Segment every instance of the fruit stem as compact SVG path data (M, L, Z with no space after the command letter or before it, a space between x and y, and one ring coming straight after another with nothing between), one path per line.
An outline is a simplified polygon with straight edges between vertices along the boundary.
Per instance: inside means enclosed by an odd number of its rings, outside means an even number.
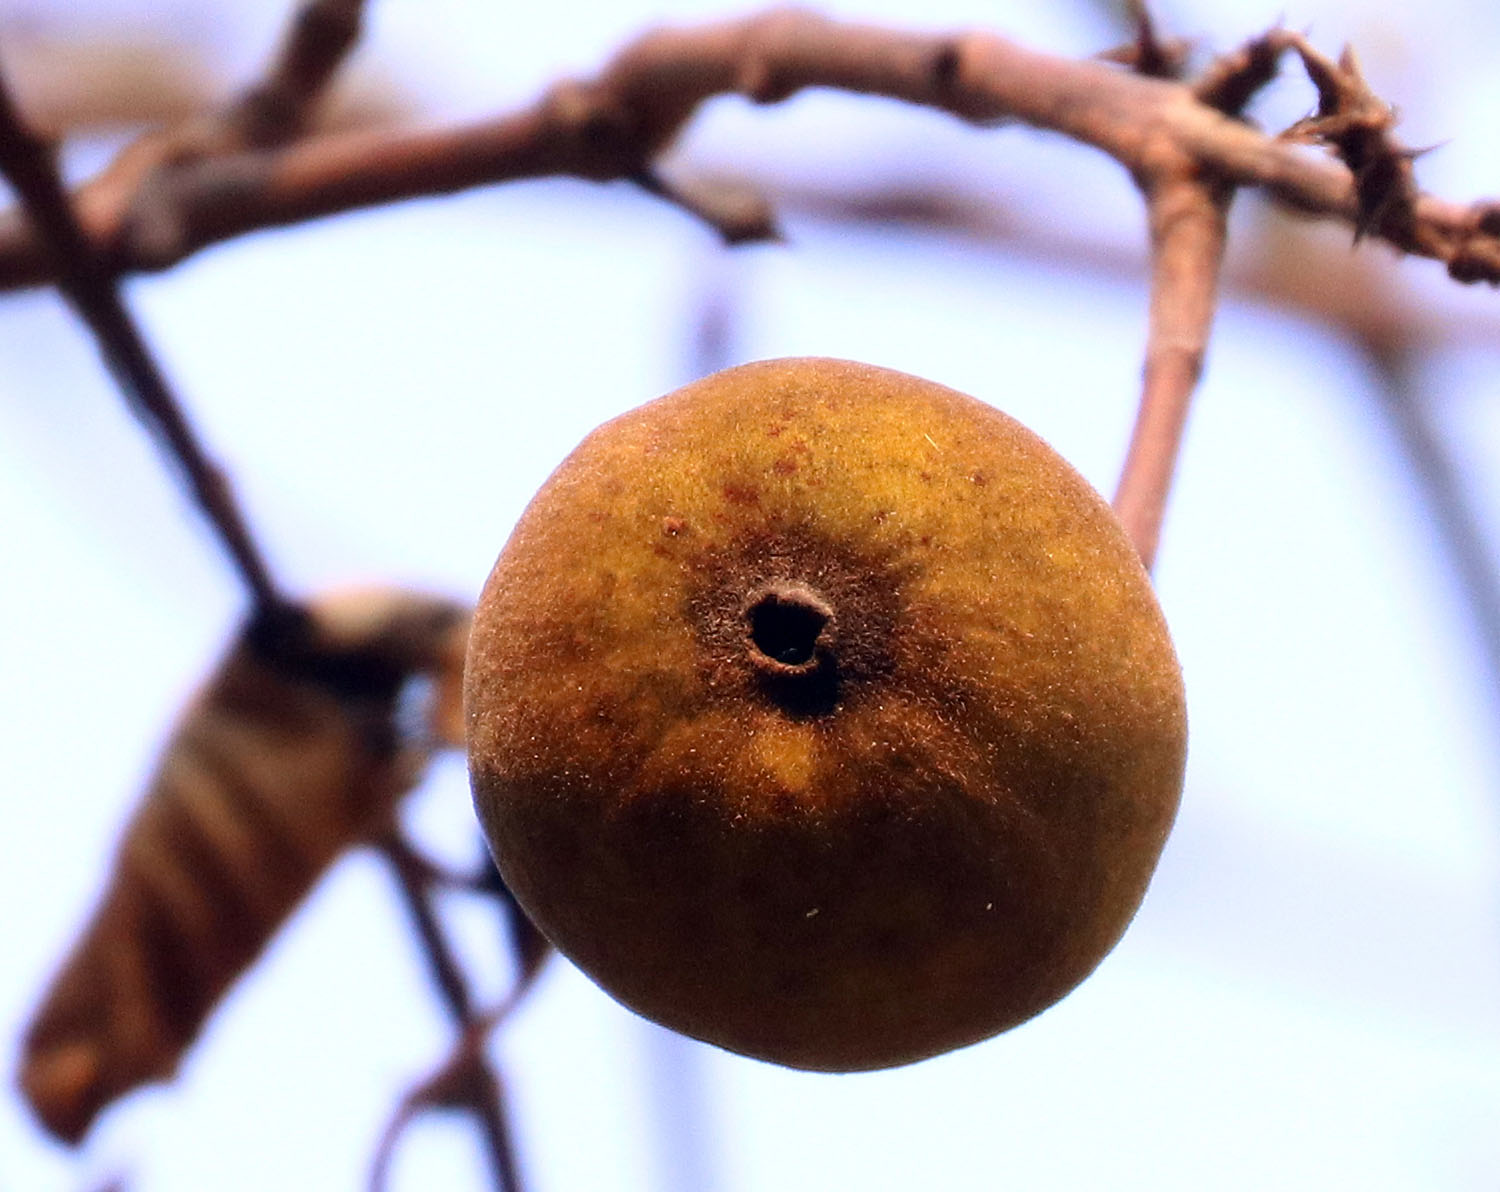
M1224 186L1202 180L1188 161L1136 177L1147 201L1151 241L1152 273L1148 339L1137 418L1113 504L1116 513L1148 570L1152 568L1193 391L1200 376L1214 312L1226 235L1226 217L1231 192Z

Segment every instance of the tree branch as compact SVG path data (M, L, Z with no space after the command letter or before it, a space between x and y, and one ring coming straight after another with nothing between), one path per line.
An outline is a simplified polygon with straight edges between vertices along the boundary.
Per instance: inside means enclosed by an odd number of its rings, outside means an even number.
M333 77L360 38L365 0L304 0L278 52L261 81L245 91L226 111L221 119L244 147L267 147L284 144L302 133Z
M1302 211L1337 219L1406 252L1442 260L1462 280L1500 281L1500 220L1488 204L1461 205L1423 194L1373 219L1348 165L1268 135L1219 109L1243 101L1218 79L1201 97L1191 84L1144 77L1095 61L1074 61L1031 51L987 32L942 37L832 21L804 11L788 10L697 28L657 30L629 45L592 81L559 84L526 110L476 124L442 130L363 132L312 137L275 152L236 153L171 166L148 192L155 219L144 219L140 186L124 180L90 189L83 213L88 234L116 272L159 269L226 238L376 204L524 178L564 174L599 181L636 178L649 168L706 99L735 92L759 103L779 102L806 88L825 87L886 96L943 110L980 125L1009 119L1052 130L1104 151L1135 173L1164 145L1196 166L1202 177L1230 187L1256 187ZM15 219L0 220L0 289L39 284L51 276L47 259ZM1294 39L1279 36L1257 46L1256 68L1262 72ZM165 225L175 234L143 236L141 228Z
M1151 300L1142 394L1137 418L1114 502L1115 511L1148 570L1153 564L1191 397L1200 376L1217 299L1220 268L1224 252L1229 191L1200 180L1187 166L1141 180L1147 203L1151 248Z
M470 1021L449 1056L430 1074L406 1092L381 1135L372 1160L368 1187L371 1192L382 1192L388 1185L390 1167L398 1142L419 1116L434 1109L461 1109L476 1113L485 1140L496 1187L503 1192L519 1192L522 1186L513 1140L501 1108L505 1098L500 1078L489 1063L484 1050L490 1037L526 987L522 985L499 1007Z
M30 132L17 113L4 77L0 75L0 168L16 191L36 232L37 251L44 254L60 291L90 328L105 360L137 416L180 469L196 504L210 521L256 605L263 611L282 603L264 561L249 532L224 474L208 457L121 298L115 278L102 263L75 217L47 147Z
M437 1106L465 1109L473 1114L484 1138L498 1192L519 1192L522 1186L512 1137L504 1112L501 1082L483 1050L490 1034L528 987L540 966L541 952L518 939L519 972L511 994L498 1010L477 1014L462 968L440 924L430 894L436 870L395 830L376 844L392 869L433 979L461 1036L453 1053L437 1071L405 1097L379 1142L372 1170L371 1187L383 1188L395 1144L407 1125L423 1110Z
M148 134L125 148L104 171L80 189L75 200L81 221L89 227L122 214L121 200L128 201L137 251L147 258L170 252L182 235L170 185L177 172L194 163L229 157L240 152L272 149L290 142L305 131L334 74L358 40L365 0L305 0L262 78L224 106Z

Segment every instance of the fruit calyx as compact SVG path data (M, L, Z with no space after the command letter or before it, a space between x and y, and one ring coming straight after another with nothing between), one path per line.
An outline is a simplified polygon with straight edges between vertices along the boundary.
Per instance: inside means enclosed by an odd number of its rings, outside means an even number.
M802 581L778 580L761 585L750 594L743 611L746 656L765 694L788 715L795 717L820 716L832 712L839 702L842 684L837 647L838 621L831 603L820 592Z
M822 595L805 583L784 581L766 584L752 595L745 608L746 638L751 664L766 675L786 678L812 675L820 668L833 662L836 637L836 618L833 609Z

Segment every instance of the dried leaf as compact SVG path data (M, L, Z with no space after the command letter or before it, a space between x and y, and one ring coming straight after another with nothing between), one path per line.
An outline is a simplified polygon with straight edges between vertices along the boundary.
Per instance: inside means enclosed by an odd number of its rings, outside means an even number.
M170 1076L213 1007L340 853L385 828L399 799L421 778L432 745L461 739L461 719L454 711L468 629L469 609L445 600L390 589L339 594L258 617L245 627L171 736L148 791L124 833L100 903L48 991L23 1040L20 1086L45 1126L60 1138L76 1143L104 1105L144 1082ZM434 687L428 722L416 733L402 731L397 712L403 690L420 677Z

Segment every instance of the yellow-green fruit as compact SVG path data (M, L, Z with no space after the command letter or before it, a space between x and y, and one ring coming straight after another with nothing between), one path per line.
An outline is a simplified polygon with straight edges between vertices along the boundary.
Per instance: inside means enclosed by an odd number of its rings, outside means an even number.
M618 1000L653 1020L735 1051L805 1069L858 1070L906 1063L982 1039L1037 1014L1081 981L1117 941L1140 902L1178 805L1186 745L1181 672L1145 572L1106 504L1056 453L1018 423L975 399L897 372L827 359L791 359L731 368L646 405L595 430L554 473L523 515L486 585L475 617L465 682L470 768L478 813L507 884L555 945Z

